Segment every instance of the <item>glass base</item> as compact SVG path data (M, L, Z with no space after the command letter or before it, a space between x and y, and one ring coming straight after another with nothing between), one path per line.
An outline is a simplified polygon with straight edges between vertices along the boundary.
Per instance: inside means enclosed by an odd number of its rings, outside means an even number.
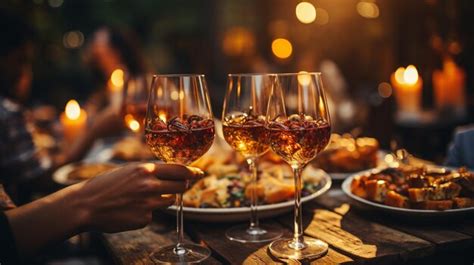
M172 245L166 246L151 254L150 257L155 263L166 264L194 264L199 263L203 261L209 257L211 253L209 249L205 247L195 244L187 243L183 243L180 248L177 248L176 245Z
M266 226L260 226L255 228L251 228L247 225L239 225L230 228L226 232L226 237L230 240L239 242L244 243L256 243L267 242L272 241L281 237L282 236L282 232L275 228L270 227Z
M283 259L302 260L307 259L309 260L318 258L325 255L328 250L328 244L318 239L308 237L304 237L304 245L296 245L292 238L279 239L271 243L269 247L270 253L275 257L279 259Z

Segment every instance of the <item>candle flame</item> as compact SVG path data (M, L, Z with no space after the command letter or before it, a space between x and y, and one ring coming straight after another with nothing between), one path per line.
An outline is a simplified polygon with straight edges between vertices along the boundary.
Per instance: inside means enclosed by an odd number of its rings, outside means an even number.
M403 76L405 83L412 85L415 84L418 80L418 73L416 67L412 65L409 65L405 70Z
M65 113L66 117L72 120L76 120L79 119L81 110L80 107L79 103L75 100L69 100L66 105L65 109Z
M397 82L397 83L401 84L405 84L412 85L416 84L419 78L417 69L414 65L410 65L405 68L404 67L400 67L396 70L394 75Z
M404 76L405 68L403 67L399 67L395 72L395 80L398 81L396 82L401 84L405 83Z

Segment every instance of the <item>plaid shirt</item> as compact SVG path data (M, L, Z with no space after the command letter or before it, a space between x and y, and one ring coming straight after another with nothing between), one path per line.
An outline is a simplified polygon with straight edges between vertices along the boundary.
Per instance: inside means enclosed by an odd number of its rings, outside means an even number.
M0 96L0 182L5 184L21 182L38 177L47 171L45 167L41 165L37 150L34 144L30 133L27 128L26 123L21 106L15 103L10 100Z

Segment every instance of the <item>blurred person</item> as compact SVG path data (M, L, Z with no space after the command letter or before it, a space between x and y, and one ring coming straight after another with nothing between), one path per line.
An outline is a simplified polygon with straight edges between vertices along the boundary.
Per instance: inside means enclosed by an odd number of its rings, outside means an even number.
M0 44L0 183L4 184L7 189L13 190L22 185L30 187L50 183L43 186L51 188L50 172L62 165L81 159L87 152L97 138L105 136L123 126L121 120L113 110L107 109L96 115L94 120L88 130L76 139L76 141L54 157L40 155L33 142L25 116L26 108L21 104L28 98L32 76L32 63L34 56L33 42L34 30L19 17L0 9L0 28L2 28L2 40Z
M196 180L204 175L201 171L179 165L147 163L132 163L125 166L109 171L87 181L70 186L50 195L15 209L9 202L9 209L5 211L0 210L0 264L4 265L25 262L50 246L77 234L88 231L97 231L110 233L141 228L151 222L153 209L165 208L173 204L175 200L174 195L169 194L183 193L187 187L188 181ZM0 198L6 197L0 193Z
M474 170L474 126L470 125L472 126L462 127L456 129L453 140L448 150L448 154L445 162L446 166L455 167L467 167L472 170Z
M93 35L84 52L83 56L86 63L93 73L94 78L97 85L96 90L89 99L86 106L86 111L92 114L110 104L107 89L109 79L115 70L120 69L124 71L126 77L134 77L143 75L147 73L147 69L137 41L137 37L132 32L126 31L112 27L100 27Z

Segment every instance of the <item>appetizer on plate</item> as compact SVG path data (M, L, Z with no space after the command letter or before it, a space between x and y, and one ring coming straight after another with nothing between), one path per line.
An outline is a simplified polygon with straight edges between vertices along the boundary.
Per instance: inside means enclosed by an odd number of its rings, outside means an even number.
M184 193L183 200L185 206L199 208L222 208L245 207L250 205L250 196L253 189L256 189L261 204L272 204L287 201L293 199L294 193L294 179L292 176L291 168L280 160L276 159L270 152L261 159L258 170L260 178L257 185L250 184L250 173L246 171L246 166L242 158L231 152L224 152L219 155L206 155L192 165L202 169L209 175L200 180ZM321 175L323 171L317 170L309 166L302 173L304 183L302 189L302 195L306 196L318 190L320 186Z
M443 168L423 167L404 165L396 168L388 168L371 173L357 176L353 179L350 185L351 192L357 196L377 203L395 207L414 209L431 210L444 210L474 207L474 174L463 168L456 170L451 170Z
M317 167L322 169L329 173L343 173L356 172L376 167L378 166L378 160L379 144L377 140L373 138L364 137L362 138L354 138L348 134L342 135L332 134L328 147L318 155L314 162Z

